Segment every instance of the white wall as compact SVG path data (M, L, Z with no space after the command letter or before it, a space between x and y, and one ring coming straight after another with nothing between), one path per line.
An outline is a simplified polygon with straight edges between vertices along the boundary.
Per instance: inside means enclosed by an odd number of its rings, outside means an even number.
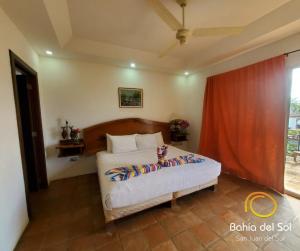
M267 59L276 56L283 54L287 52L295 50L300 49L300 34L296 34L287 38L254 50L233 58L233 59L225 61L225 62L214 65L202 71L202 74L209 76L235 69ZM298 53L290 54L287 58L287 67L290 68L300 66L300 52L296 52Z
M0 135L0 224L0 251L12 251L28 222L23 175L21 161L18 133L17 126L12 82L9 55L8 49L12 50L32 67L37 70L38 62L38 56L31 48L23 36L8 18L1 8L0 9L0 97L0 114L1 118Z
M94 157L87 158L83 157L77 162L70 162L68 158L57 158L54 146L59 141L61 132L60 127L66 120L77 127L82 128L110 120L129 117L137 117L160 121L168 121L173 118L178 117L192 120L192 133L199 122L192 115L199 112L201 102L197 100L197 95L194 95L195 92L202 92L202 86L198 87L196 79L190 81L184 76L171 75L146 71L141 71L137 69L113 67L113 66L79 61L58 59L47 57L40 57L40 87L42 95L44 115L43 113L43 119L45 143L47 150L47 164L48 178L52 180L96 171L96 163ZM117 91L119 87L132 87L143 88L144 94L144 108L119 108ZM194 105L197 107L192 112L190 107Z
M206 83L206 79L203 74L195 74L190 76L186 79L185 88L183 88L181 94L184 98L182 99L185 118L190 122L189 134L189 139L188 143L190 151L194 152L198 151L200 135L200 131L202 122L203 101Z

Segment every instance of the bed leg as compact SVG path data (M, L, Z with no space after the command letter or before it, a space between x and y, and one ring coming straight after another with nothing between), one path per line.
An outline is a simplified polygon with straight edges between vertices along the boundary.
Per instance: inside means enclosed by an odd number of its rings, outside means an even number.
M180 209L180 207L177 203L177 201L175 197L173 196L172 200L171 201L171 209L174 211L179 211Z
M210 190L214 192L218 191L217 190L217 185L212 185L214 186L210 186L209 189Z
M116 233L116 227L114 221L108 221L110 222L106 222L105 226L105 230L108 235L110 236L114 236Z

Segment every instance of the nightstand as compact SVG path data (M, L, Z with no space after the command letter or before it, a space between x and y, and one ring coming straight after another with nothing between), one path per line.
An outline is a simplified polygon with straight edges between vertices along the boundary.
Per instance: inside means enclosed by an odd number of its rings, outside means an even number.
M85 145L83 144L85 143L81 140L77 143L69 143L65 144L61 143L56 146L56 149L58 149L58 157L67 157L81 155L83 154Z
M188 151L188 141L171 141L171 142L170 146L171 145L182 150L187 151Z

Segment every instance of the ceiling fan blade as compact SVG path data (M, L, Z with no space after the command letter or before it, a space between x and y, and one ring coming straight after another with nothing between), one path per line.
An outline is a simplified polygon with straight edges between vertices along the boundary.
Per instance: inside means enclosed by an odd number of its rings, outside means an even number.
M154 10L160 18L164 20L164 21L171 29L175 31L181 28L182 26L180 23L168 9L158 0L148 0Z
M179 45L179 41L177 41L175 42L168 47L159 54L159 58L161 58L165 56Z
M242 32L244 28L242 27L217 27L213 28L198 28L193 31L193 36L197 37L202 36L211 36L230 35L236 35Z

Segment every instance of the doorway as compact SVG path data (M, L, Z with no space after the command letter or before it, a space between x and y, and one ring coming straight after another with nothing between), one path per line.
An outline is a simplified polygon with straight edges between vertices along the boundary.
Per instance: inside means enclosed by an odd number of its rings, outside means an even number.
M286 192L297 197L300 197L300 68L296 68L292 70L292 76L290 106L289 116L288 123L287 151L285 169L285 188Z
M38 82L37 73L20 58L11 51L9 51L10 57L12 78L14 94L16 109L16 113L20 146L25 187L27 205L29 217L31 216L30 198L30 194L48 187L47 173L46 171L45 154L42 127Z

